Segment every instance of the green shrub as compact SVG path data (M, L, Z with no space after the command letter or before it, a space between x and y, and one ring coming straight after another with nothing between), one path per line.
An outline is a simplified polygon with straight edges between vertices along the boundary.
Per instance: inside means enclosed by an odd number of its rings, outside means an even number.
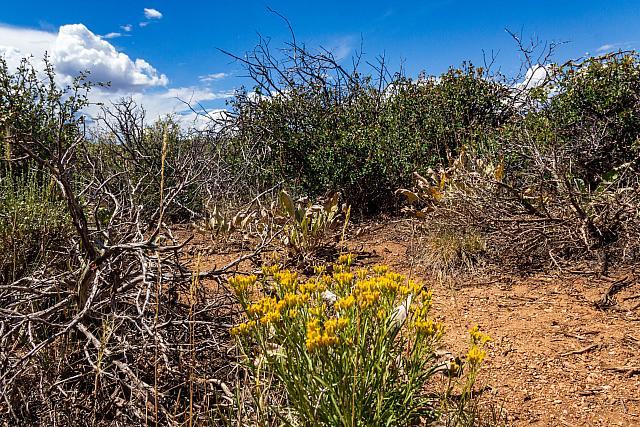
M593 191L604 181L608 180L615 173L615 169L630 162L632 167L638 168L640 129L640 59L636 53L621 53L588 58L580 62L569 62L563 66L550 68L553 76L544 91L548 96L539 110L530 113L518 126L520 133L510 144L517 144L517 139L531 138L543 153L552 151L572 162L572 178L582 181L582 190Z
M237 117L233 134L237 146L246 148L243 152L258 144L264 148L262 155L252 159L256 181L268 185L283 181L301 193L314 197L330 191L340 191L357 212L375 212L392 206L395 202L393 193L398 187L410 184L412 171L424 172L430 167L448 163L463 145L483 146L494 140L493 136L514 114L504 101L508 88L490 78L482 69L465 64L461 69L452 69L438 78L424 78L414 81L397 75L389 82L376 81L371 77L354 71L338 85L338 77L331 79L321 77L323 70L306 70L314 78L284 79L279 83L269 79L270 96L262 95L264 89L254 93L239 92L232 104ZM281 72L285 75L298 72L285 67Z

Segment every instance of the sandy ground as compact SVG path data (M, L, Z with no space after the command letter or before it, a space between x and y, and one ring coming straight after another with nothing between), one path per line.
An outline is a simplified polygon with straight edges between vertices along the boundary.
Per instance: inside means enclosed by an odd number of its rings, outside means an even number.
M409 263L412 245L411 230L400 222L373 229L352 242L352 248L370 252L367 262L386 263L405 273L412 271L415 277L431 285L435 295L434 314L445 322L448 328L446 338L447 351L464 353L469 329L476 324L493 338L485 368L479 379L489 400L505 412L508 425L563 426L640 426L640 286L630 271L613 273L607 277L571 274L559 275L538 275L526 278L479 275L451 280L436 280L430 277L427 266L421 265L419 259ZM632 279L631 284L616 295L616 305L604 311L596 308L595 304L613 283L624 278Z

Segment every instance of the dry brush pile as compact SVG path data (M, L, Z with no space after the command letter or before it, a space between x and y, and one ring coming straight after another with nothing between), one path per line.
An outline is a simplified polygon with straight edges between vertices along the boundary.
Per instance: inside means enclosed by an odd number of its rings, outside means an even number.
M521 104L522 116L504 126L491 148L470 142L446 163L424 175L414 174L414 188L397 190L409 204L405 210L426 219L424 226L429 241L450 247L452 253L431 257L439 260L437 268L474 264L481 260L488 260L497 266L525 273L543 268L576 271L575 263L581 261L595 262L594 272L605 273L613 265L634 264L640 254L640 146L636 123L640 118L640 65L634 53L620 53L557 66L547 66L548 77L540 86L526 91L516 87L513 95Z
M36 233L22 235L30 249L21 254L14 251L10 264L23 263L22 269L4 269L0 286L0 406L4 423L27 425L179 425L189 420L203 422L209 419L211 410L231 394L222 381L230 370L226 354L228 334L225 325L231 323L233 301L226 294L200 286L200 280L222 276L226 269L202 271L183 255L184 242L176 240L166 222L184 210L183 198L188 189L206 182L207 165L201 162L197 148L176 146L165 123L159 136L145 126L130 104L123 104L104 119L117 142L89 140L84 132L84 116L78 113L86 106L89 86L82 76L66 89L57 89L51 68L43 82L26 61L15 75L4 68L1 83L3 142L5 149L4 165L11 172L2 176L4 188L17 188L23 181L13 179L25 172L35 193L47 195L53 201L42 210L31 210L50 199L9 194L16 200L0 217L5 235L13 235L17 218L29 226L44 228L52 238L39 241ZM60 209L63 224L47 223L54 208ZM37 216L35 225L28 221Z

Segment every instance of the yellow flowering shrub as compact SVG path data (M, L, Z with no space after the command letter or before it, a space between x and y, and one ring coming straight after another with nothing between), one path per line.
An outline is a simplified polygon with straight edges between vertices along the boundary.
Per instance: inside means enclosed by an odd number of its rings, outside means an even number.
M418 418L437 418L439 406L432 395L425 392L425 386L430 378L443 370L435 352L445 332L445 326L430 315L433 295L424 285L392 271L386 265L351 272L355 256L348 254L339 257L336 264L330 267L316 266L314 277L304 278L293 272L272 266L263 268L261 277L237 276L229 279L230 286L236 294L248 320L231 328L231 334L236 337L244 357L246 368L252 372L257 388L268 382L260 379L269 374L287 394L288 408L272 408L278 417L288 419L287 424L306 425L307 420L315 420L317 425L406 425ZM470 331L471 343L464 365L459 367L475 374L486 353L483 347L490 338L475 328ZM269 290L268 294L260 293L262 289Z

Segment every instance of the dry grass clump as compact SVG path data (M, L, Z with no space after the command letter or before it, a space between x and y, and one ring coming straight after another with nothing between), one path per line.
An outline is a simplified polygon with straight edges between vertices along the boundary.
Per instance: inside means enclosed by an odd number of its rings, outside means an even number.
M471 272L484 263L484 257L486 253L486 242L480 233L467 230L444 229L431 231L424 230L418 240L417 256L432 274L439 276L453 275L459 272Z

